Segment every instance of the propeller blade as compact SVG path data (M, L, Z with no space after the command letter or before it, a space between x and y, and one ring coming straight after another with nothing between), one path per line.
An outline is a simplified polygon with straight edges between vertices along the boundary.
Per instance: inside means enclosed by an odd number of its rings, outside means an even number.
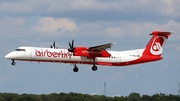
M74 40L72 40L72 48L74 48Z
M70 52L74 52L74 48L75 50L74 45L74 41L73 39L71 44L69 41L69 47L71 47L67 50Z
M55 40L53 43L53 47L55 48Z
M69 47L72 48L70 41L69 43Z

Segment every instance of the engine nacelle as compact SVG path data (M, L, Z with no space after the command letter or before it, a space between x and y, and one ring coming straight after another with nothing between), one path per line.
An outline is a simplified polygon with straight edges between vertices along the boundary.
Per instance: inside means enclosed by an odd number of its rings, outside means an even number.
M82 56L90 58L101 57L109 57L112 55L110 54L105 50L88 50L88 48L86 47L76 47L74 50L74 54L72 55L77 56Z

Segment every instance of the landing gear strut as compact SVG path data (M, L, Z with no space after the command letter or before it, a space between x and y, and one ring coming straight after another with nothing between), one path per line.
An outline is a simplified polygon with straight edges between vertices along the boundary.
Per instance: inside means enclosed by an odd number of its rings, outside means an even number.
M16 65L15 61L13 59L11 64L14 65L12 66Z
M93 59L93 63L92 70L95 71L99 68L95 65L95 59Z
M78 72L79 70L76 65L75 63L74 66L73 70L74 72Z

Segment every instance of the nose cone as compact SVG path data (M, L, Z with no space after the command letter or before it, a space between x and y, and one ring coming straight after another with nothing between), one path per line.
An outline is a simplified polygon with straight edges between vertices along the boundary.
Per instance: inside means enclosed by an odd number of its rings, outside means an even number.
M14 54L10 53L6 55L5 58L8 59L13 59L13 55Z

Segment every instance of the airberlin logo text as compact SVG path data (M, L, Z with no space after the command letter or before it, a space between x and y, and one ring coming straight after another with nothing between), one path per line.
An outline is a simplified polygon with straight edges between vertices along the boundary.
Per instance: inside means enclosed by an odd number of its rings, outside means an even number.
M162 53L163 49L164 48L162 48L164 43L166 40L167 39L163 36L157 36L156 39L155 37L151 46L150 51L153 55L160 55Z
M51 58L49 57L58 58L71 58L71 53L69 53L68 51L62 50L57 51L59 52L55 51L53 52L48 50L48 49L45 50L41 49L39 50L35 49L35 55L38 57L47 57Z

